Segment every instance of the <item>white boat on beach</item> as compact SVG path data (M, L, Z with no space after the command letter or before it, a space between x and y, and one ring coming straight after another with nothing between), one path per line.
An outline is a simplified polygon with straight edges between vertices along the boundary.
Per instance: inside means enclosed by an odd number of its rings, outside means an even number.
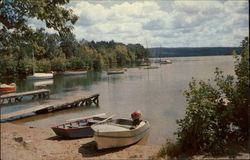
M149 130L150 126L148 121L142 120L137 126L133 125L133 120L127 119L115 119L111 121L103 124L99 124L91 126L95 133L94 134L94 138L97 144L97 148L98 150L110 148L122 147L134 144L136 143L144 137Z
M34 73L33 75L25 77L29 80L35 80L48 79L52 79L53 77L53 73Z

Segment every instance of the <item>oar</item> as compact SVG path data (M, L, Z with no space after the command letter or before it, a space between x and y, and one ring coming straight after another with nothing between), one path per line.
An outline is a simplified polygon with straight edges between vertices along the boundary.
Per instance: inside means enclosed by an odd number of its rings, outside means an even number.
M111 115L111 116L101 121L96 123L97 124L103 123L110 119L114 117L116 115Z

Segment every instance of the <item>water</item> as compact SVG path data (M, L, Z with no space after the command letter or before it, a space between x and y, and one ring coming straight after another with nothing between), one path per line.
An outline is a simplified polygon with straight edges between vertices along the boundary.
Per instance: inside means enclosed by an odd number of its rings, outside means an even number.
M52 82L46 82L53 84L42 88L47 88L51 90L51 100L58 99L80 92L100 93L100 104L98 107L94 106L69 109L47 114L44 114L19 120L17 122L27 125L46 129L50 129L50 127L63 122L68 119L106 112L108 114L114 114L120 117L129 118L131 113L137 109L141 110L143 114L143 118L149 121L151 125L150 135L149 135L147 144L158 145L164 143L166 138L171 139L175 138L173 134L177 128L176 120L182 118L185 113L185 108L186 102L182 93L188 87L188 83L192 80L192 77L202 80L213 79L214 75L215 67L219 67L226 74L234 74L234 59L230 56L211 56L207 57L186 57L170 58L173 62L173 64L157 65L161 68L148 70L141 68L129 68L125 74L115 75L108 75L104 72L100 73L96 73L92 72L82 76L55 76ZM1 113L7 113L33 106L37 104L44 103L43 101L35 101L8 106L1 106ZM37 89L36 85L37 81L32 81L20 80L16 82L18 91L25 91Z

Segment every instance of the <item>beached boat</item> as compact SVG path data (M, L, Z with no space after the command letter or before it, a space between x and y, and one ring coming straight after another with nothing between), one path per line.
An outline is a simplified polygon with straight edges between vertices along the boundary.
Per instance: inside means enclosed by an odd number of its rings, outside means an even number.
M34 73L33 75L29 76L27 76L27 79L30 80L38 80L45 79L49 79L53 78L53 73Z
M10 83L12 84L0 84L0 93L4 93L15 92L16 90L16 84L14 83Z
M89 137L93 136L94 132L92 128L90 127L94 124L98 123L103 122L106 120L110 119L110 117L107 117L105 113L103 113L101 114L95 115L87 117L74 119L71 121L51 127L55 134L61 137L68 138L78 138Z
M76 75L83 75L87 73L87 71L65 71L67 72L63 72L63 75L67 76Z
M129 119L115 119L111 121L103 124L99 124L91 126L95 133L94 134L94 138L97 144L97 148L98 150L110 148L122 147L134 144L136 143L144 137L149 130L150 126L148 122L144 120L139 123L139 125L135 126L133 125L133 121Z
M124 70L119 70L115 71L107 71L107 73L108 75L113 74L123 74L124 72Z

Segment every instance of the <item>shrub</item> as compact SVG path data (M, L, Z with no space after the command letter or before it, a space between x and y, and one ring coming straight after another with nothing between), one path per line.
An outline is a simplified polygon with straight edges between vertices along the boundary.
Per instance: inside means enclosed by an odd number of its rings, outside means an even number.
M66 62L67 62L64 58L58 57L51 60L51 70L56 71L65 71L67 65Z
M51 64L49 60L45 59L40 59L42 60L36 61L36 65L35 72L50 72L51 70Z
M18 64L18 73L21 74L27 74L25 75L32 73L33 71L33 63L32 59L27 58L23 58L25 59L20 60Z

